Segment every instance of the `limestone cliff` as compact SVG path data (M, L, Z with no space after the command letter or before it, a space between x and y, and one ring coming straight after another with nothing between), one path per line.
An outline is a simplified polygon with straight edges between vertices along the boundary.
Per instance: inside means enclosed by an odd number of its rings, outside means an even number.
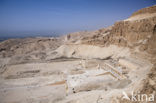
M134 48L138 46L141 51L146 51L153 54L156 53L156 49L155 51L156 45L156 6L152 6L152 7L145 8L133 13L131 17L125 20L117 22L110 28L111 27L107 28L98 30L95 35L88 37L88 36L83 38L81 43L84 44L99 45L103 45L103 46L107 45L114 44L121 46L125 46L127 47Z

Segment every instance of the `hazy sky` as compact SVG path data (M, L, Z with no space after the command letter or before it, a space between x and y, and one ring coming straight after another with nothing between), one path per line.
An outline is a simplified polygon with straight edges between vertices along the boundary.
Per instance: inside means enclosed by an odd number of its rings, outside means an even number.
M117 21L128 18L133 12L139 9L150 6L156 4L156 0L0 0L0 38L6 36L28 36L43 35L41 36L51 35L57 33L57 34L61 34L78 31L87 30L94 30L112 25L115 21Z

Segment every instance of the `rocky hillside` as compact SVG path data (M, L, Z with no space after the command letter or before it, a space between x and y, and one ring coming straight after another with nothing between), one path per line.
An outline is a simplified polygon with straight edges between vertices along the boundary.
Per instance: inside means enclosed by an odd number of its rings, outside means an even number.
M97 34L90 37L85 37L81 40L83 44L104 45L116 44L116 45L129 47L134 48L138 46L139 46L140 50L143 51L147 51L150 53L156 53L156 41L156 19L156 6L152 6L152 7L145 8L138 11L133 14L132 15L131 17L125 20L117 22L110 28L101 29L97 31ZM145 15L148 17L146 18L142 18L145 16L138 18L136 17L141 15Z
M151 14L156 13L155 10L156 12L156 5L153 6L141 9L133 13L131 17L132 17L143 14Z
M1 66L3 62L2 61L6 61L5 60L1 58L9 59L10 62L7 63L11 64L24 63L33 61L33 62L37 61L38 62L45 62L45 60L48 56L48 53L58 48L63 42L62 38L56 38L50 37L52 38L41 37L38 37L34 38L30 38L16 39L12 39L6 40L2 42L0 42L0 60L1 62L0 65Z

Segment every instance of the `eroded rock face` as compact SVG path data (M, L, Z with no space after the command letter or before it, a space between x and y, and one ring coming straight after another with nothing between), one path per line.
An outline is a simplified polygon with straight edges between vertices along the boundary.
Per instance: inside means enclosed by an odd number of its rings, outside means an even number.
M83 38L81 43L83 44L98 45L106 46L111 44L115 44L119 46L129 47L133 48L137 46L140 46L140 50L142 51L146 51L150 53L156 53L156 50L154 49L156 45L156 10L156 6L152 6L152 7L142 9L136 12L129 18L125 20L117 22L110 28L107 28L98 30L96 34L92 36Z
M110 37L110 32L112 28L112 25L111 27L105 28L100 29L95 32L94 35L85 36L85 37L81 39L81 43L84 44L93 45L104 46L108 46L109 41L108 43L108 41Z
M111 39L113 40L109 40L113 43L116 43L120 45L121 44L124 42L127 43L124 45L129 46L135 46L139 43L140 43L144 44L144 40L146 40L145 43L149 41L151 37L152 38L154 37L153 32L155 27L156 21L156 17L152 17L154 18L144 19L133 21L123 21L115 23L112 29L111 34L112 34ZM116 39L117 38L119 39Z

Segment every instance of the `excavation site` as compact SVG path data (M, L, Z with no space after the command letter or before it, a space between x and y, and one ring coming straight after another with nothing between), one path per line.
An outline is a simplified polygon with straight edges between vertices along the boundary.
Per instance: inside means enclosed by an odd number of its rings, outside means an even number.
M114 23L114 25L94 31L84 31L71 33L56 37L42 37L9 39L0 42L0 103L156 103L155 97L156 87L156 5L141 9L135 12L128 18Z

